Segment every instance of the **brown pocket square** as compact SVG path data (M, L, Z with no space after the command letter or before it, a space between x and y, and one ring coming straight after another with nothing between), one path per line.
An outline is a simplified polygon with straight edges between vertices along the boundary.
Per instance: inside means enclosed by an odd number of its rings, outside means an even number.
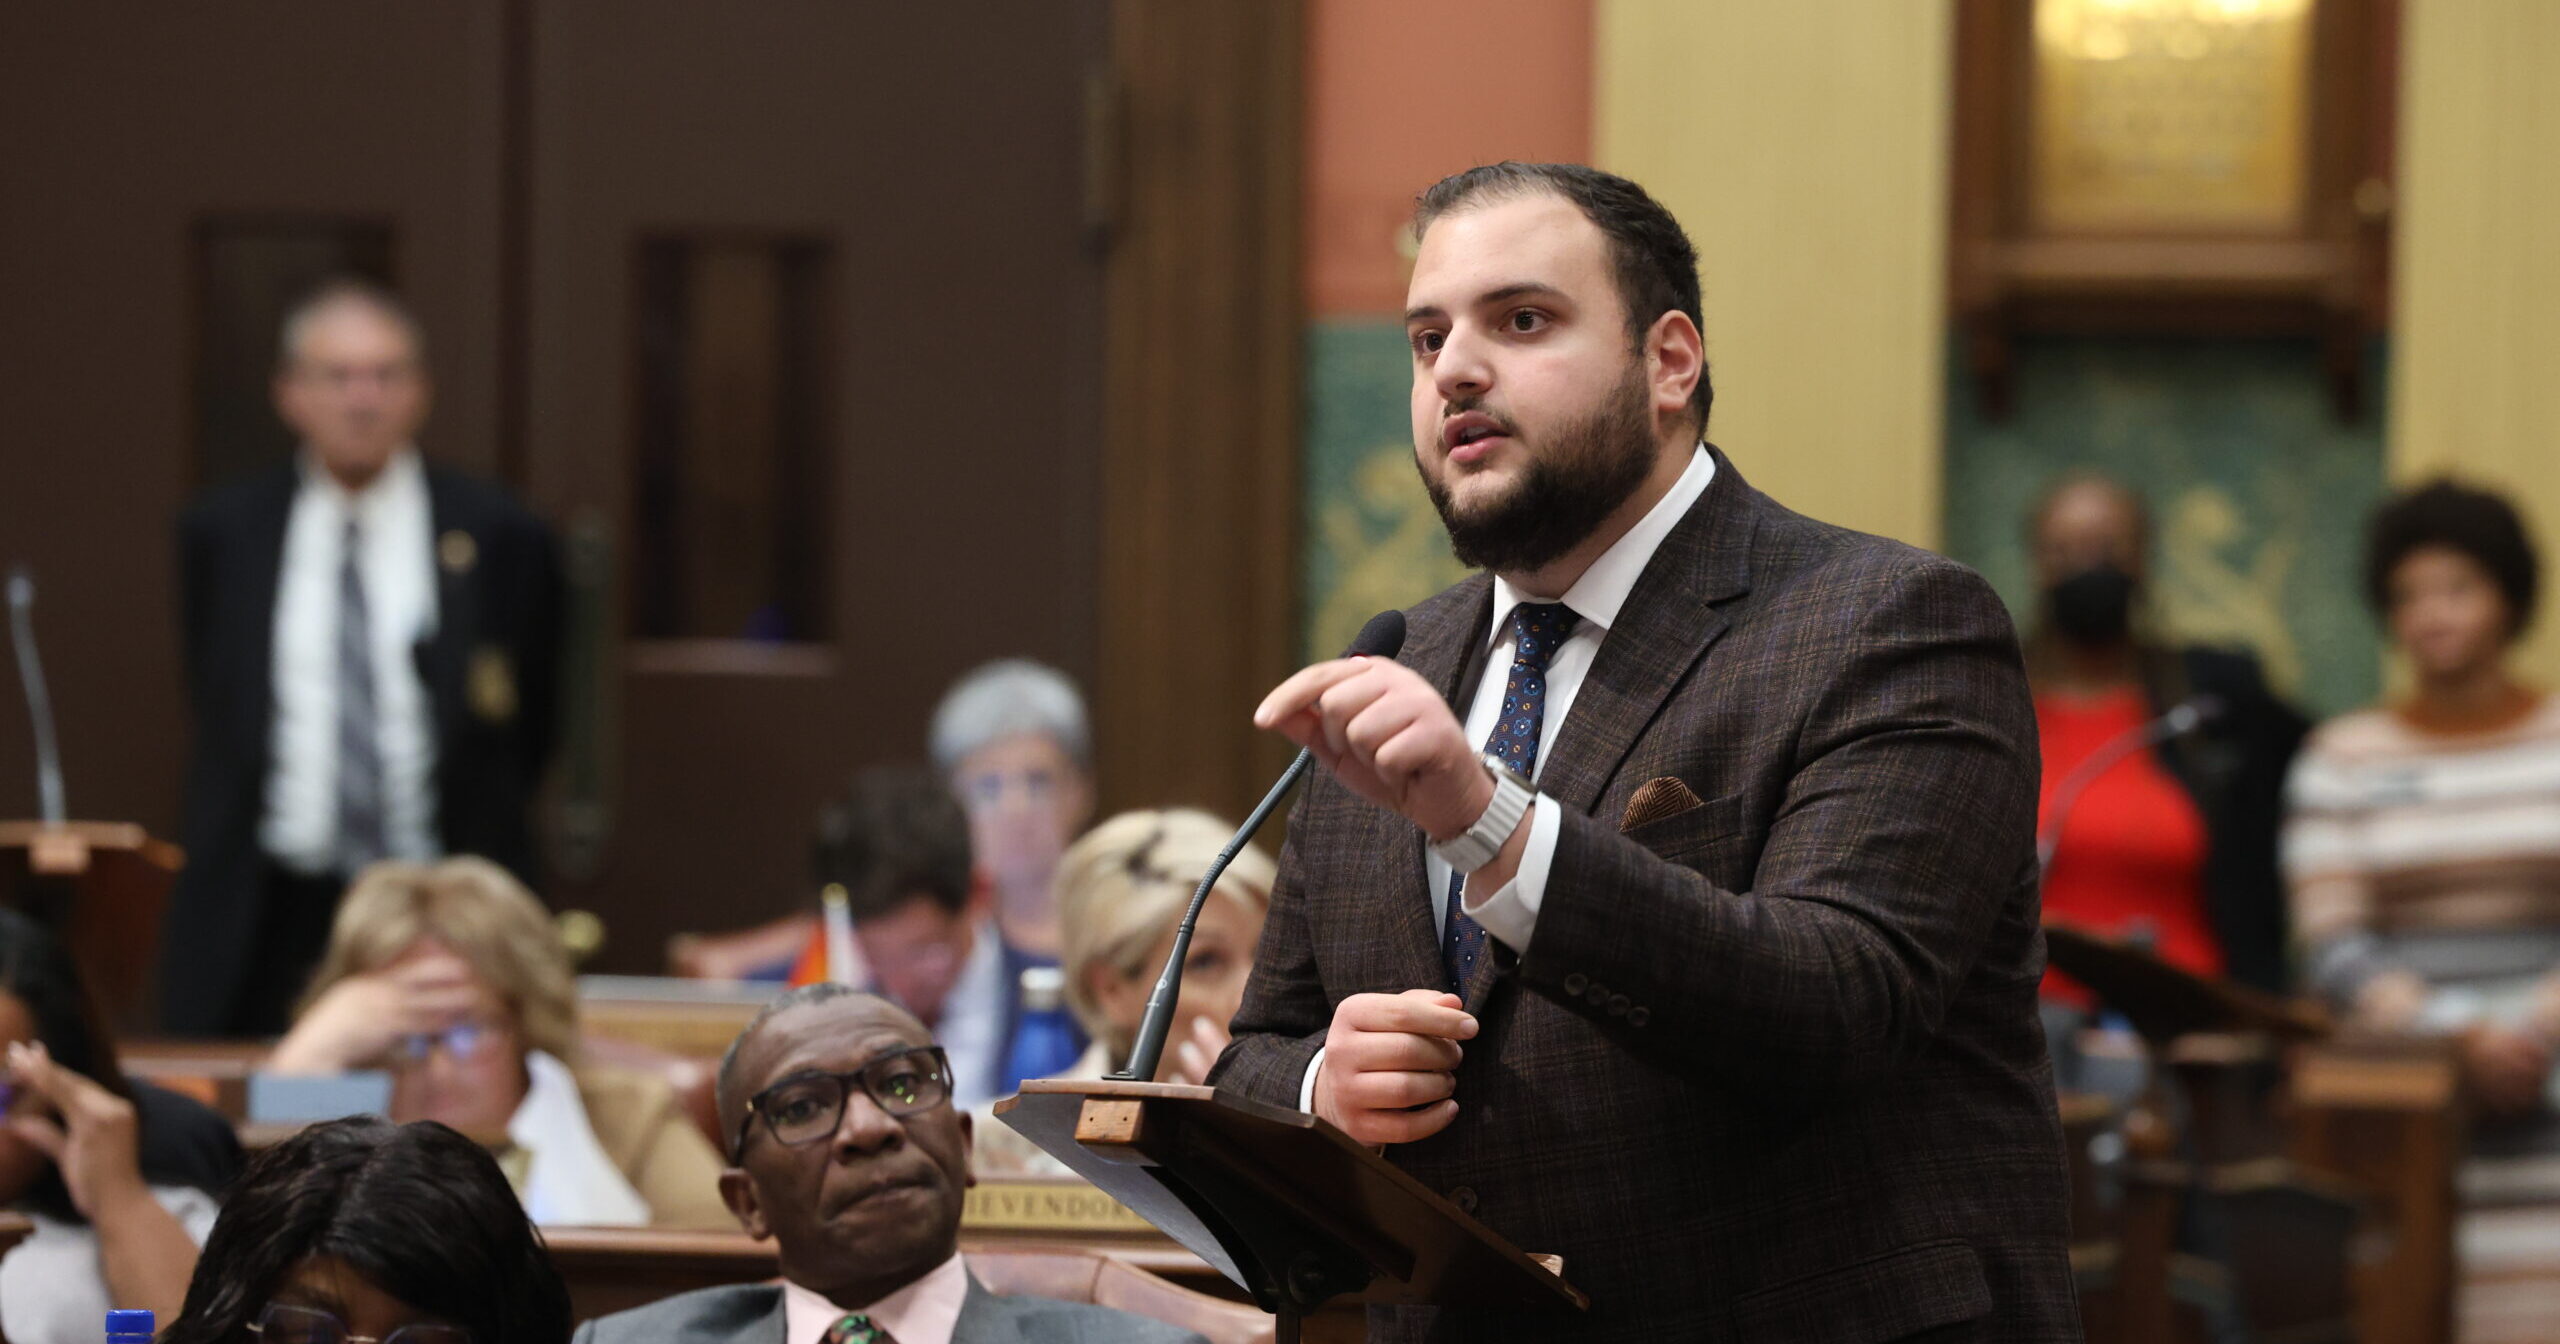
M1703 801L1677 777L1660 777L1645 782L1632 797L1621 822L1621 833L1704 806Z

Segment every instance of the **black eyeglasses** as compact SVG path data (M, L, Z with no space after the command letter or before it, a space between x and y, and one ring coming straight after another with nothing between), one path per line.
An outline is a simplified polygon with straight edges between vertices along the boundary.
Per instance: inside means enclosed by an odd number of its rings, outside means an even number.
M418 1323L403 1326L380 1338L352 1334L342 1320L330 1312L316 1308L270 1303L247 1328L267 1344L471 1344L472 1335L464 1326Z
M891 1050L846 1073L805 1072L781 1080L750 1099L735 1140L730 1160L739 1161L754 1121L761 1118L777 1143L797 1147L824 1140L836 1132L853 1089L857 1084L887 1116L905 1117L945 1103L951 1095L951 1073L944 1050L939 1045Z

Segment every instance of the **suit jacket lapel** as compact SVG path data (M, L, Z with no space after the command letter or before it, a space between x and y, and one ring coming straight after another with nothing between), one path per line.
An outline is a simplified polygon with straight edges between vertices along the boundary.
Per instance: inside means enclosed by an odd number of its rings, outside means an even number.
M438 467L426 466L424 472L429 502L429 543L437 597L436 621L432 635L418 644L413 652L417 671L428 692L439 740L464 720L464 665L479 625L473 572L480 560L466 511L454 490L452 477ZM456 557L446 555L446 537L454 532L470 537L473 544Z
M985 1289L972 1272L968 1279L968 1290L960 1313L953 1325L952 1344L1007 1344L1021 1337L1020 1325L1002 1301Z
M1541 794L1585 813L1592 812L1628 751L1730 620L1717 605L1750 589L1749 556L1760 500L1720 452L1715 452L1716 472L1709 488L1657 548L1607 635L1537 778Z
M272 707L273 632L282 561L294 503L302 485L299 469L290 464L273 472L250 498L246 583L244 591L266 594L266 602L257 608L257 620L241 645L248 675L240 684L255 688L254 705L262 723L254 740L264 745Z

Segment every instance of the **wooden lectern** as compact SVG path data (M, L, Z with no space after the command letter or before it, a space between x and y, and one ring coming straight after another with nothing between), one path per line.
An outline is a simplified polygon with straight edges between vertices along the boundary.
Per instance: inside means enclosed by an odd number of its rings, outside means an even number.
M95 1000L118 1014L118 1026L128 1033L148 1028L156 1016L155 971L159 958L162 921L183 853L174 845L152 838L141 826L129 823L0 821L0 903L19 909L57 933L66 943Z
M1562 1265L1525 1254L1376 1154L1314 1116L1197 1086L1106 1080L1031 1080L994 1108L1003 1121L1217 1269L1275 1317L1277 1344L1297 1344L1302 1317L1336 1298L1379 1304L1455 1304L1577 1312L1588 1300L1561 1277Z

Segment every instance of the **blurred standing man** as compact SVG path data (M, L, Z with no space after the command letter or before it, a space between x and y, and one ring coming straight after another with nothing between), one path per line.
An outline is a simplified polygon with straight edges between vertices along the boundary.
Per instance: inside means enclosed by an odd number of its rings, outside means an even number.
M395 296L364 283L332 282L295 307L283 323L274 404L304 445L293 461L207 494L180 521L183 648L195 731L183 838L188 858L167 921L162 980L164 1025L181 1034L264 1035L281 1031L327 936L338 896L350 877L374 860L479 853L527 875L534 859L527 810L552 744L561 593L555 546L546 527L500 489L423 462L412 440L431 403L421 328Z
M2038 773L2033 718L2013 630L1995 594L1972 571L1915 549L1808 520L1759 495L1702 436L1710 403L1693 250L1674 219L1633 183L1580 166L1501 164L1445 179L1421 198L1408 310L1417 462L1461 559L1483 572L1412 610L1401 660L1344 659L1307 668L1273 690L1255 720L1313 749L1326 766L1295 814L1256 969L1214 1082L1327 1118L1523 1248L1556 1254L1592 1304L1585 1316L1462 1308L1374 1308L1371 1340L2077 1340L2067 1248L2066 1168L2035 999L2042 962L2032 845Z

